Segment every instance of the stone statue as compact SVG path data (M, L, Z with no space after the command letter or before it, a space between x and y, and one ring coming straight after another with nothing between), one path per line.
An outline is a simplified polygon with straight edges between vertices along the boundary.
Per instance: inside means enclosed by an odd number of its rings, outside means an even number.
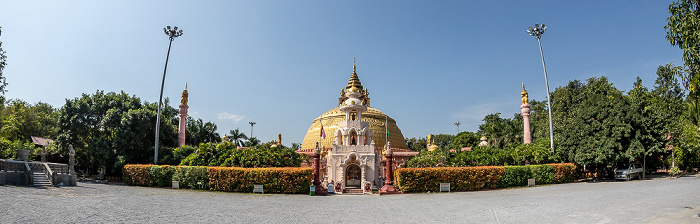
M282 138L281 134L278 134L278 140L277 144L280 144L281 145Z
M186 105L187 105L188 101L188 95L187 86L187 82L184 90L183 90L181 98L181 104Z
M524 85L524 81L522 84L523 90L521 92L521 100L523 105L526 104L528 104L528 95L527 90L526 92Z

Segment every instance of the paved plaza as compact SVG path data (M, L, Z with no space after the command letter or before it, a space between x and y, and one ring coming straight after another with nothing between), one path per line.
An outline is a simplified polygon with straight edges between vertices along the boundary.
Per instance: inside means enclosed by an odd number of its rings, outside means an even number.
M307 195L249 194L139 187L110 184L80 182L78 187L66 187L45 189L10 186L0 186L0 196L3 200L3 207L0 211L1 223L700 223L700 176L690 176L676 179L660 178L640 181L620 182L611 181L574 183L526 188L484 191L443 193L425 193L381 196L371 195L339 195L311 197Z

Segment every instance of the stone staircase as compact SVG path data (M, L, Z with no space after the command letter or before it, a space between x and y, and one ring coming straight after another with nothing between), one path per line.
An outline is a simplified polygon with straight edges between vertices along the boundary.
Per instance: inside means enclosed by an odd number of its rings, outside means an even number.
M348 194L363 194L363 190L359 188L350 187L346 187L343 192L343 193Z
M49 180L44 173L45 172L33 172L33 175L34 187L52 187L52 186Z

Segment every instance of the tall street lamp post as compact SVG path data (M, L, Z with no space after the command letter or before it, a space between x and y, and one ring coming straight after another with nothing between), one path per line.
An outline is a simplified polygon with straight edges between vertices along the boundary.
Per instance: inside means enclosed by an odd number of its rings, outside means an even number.
M543 24L535 24L535 28L529 27L527 31L528 34L535 37L538 41L539 46L540 50L543 67L547 91L548 108L549 118L550 140L550 145L553 153L554 153L553 132L552 116L551 101L546 68L540 39L542 34L546 31L547 27Z
M456 122L454 123L457 127L457 134L461 133L459 131L459 127L461 124L461 122Z
M249 123L251 126L251 134L250 136L252 139L253 135L253 126L257 123L255 122L249 122Z
M157 115L156 131L155 136L155 141L154 164L157 165L158 158L159 140L159 131L161 112L162 98L165 79L166 74L170 51L172 43L175 38L180 36L183 34L183 30L178 30L178 28L176 25L173 30L169 25L164 30L165 34L169 36L170 41L168 51L167 53L165 66L162 80L158 106Z

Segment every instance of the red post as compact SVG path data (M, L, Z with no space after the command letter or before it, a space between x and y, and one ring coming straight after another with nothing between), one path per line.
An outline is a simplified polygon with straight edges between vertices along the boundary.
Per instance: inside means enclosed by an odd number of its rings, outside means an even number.
M393 177L393 153L391 149L389 148L386 153L385 155L386 159L385 164L386 162L386 181L385 179L384 185L379 191L379 195L386 194L394 194L403 193L397 189L392 185L394 184Z
M321 183L319 179L320 165L320 155L318 147L318 143L317 142L317 146L314 152L314 156L313 154L314 160L314 177L313 184L315 187L315 195L328 195L327 189L324 188L321 184Z

